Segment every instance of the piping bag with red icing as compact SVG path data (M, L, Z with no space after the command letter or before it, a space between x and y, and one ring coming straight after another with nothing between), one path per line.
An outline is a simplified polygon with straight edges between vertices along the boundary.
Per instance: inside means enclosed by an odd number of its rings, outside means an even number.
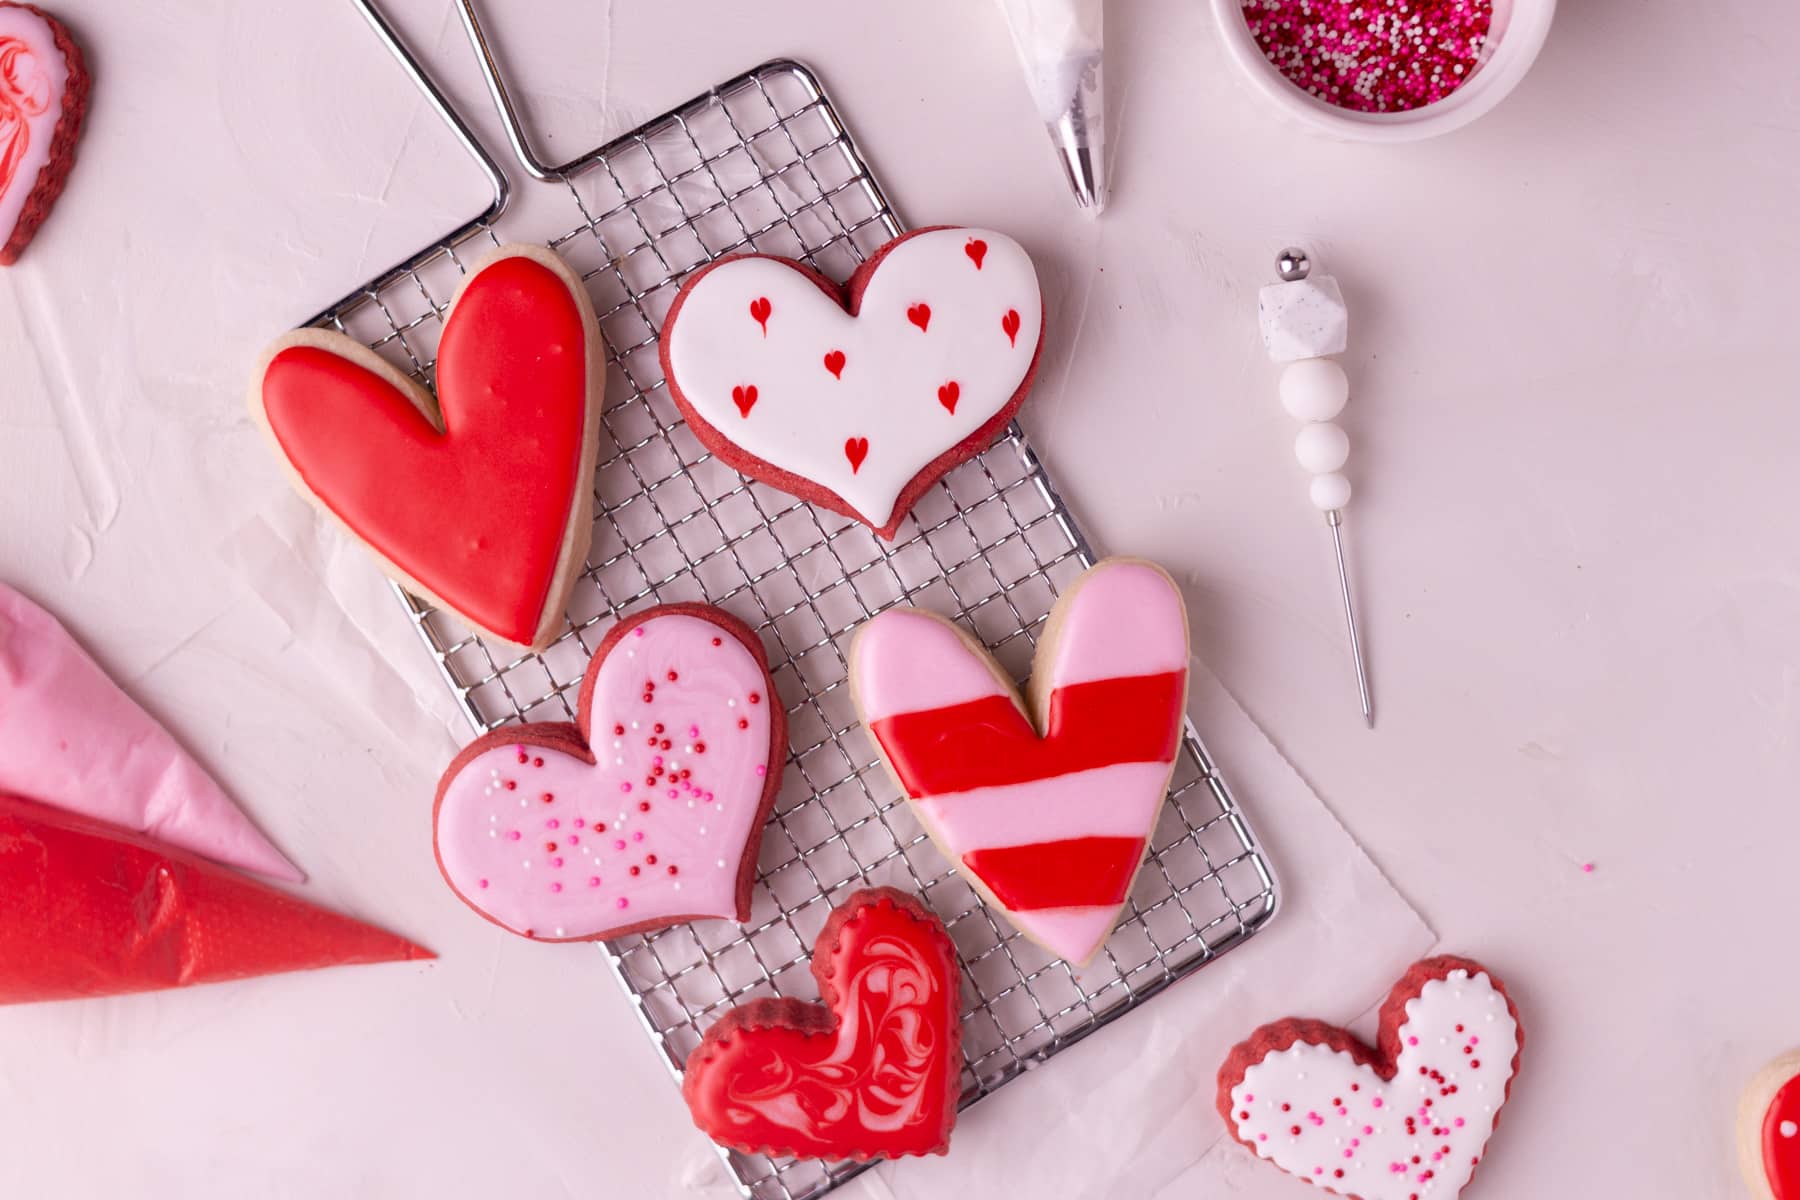
M303 877L251 823L213 779L149 714L128 698L52 615L0 582L0 792L12 793L152 836L174 847L267 876L298 882Z
M373 926L316 907L249 878L131 832L11 796L0 798L0 1004L83 998L156 990L334 965L427 959L431 952Z

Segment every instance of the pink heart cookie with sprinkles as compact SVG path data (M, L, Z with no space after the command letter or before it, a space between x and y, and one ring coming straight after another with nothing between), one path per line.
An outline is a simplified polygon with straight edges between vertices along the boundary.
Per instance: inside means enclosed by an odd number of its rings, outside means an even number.
M1516 1010L1501 981L1473 960L1442 955L1416 963L1394 987L1379 1011L1378 1046L1371 1049L1343 1029L1312 1020L1287 1019L1263 1026L1234 1048L1219 1071L1217 1105L1231 1135L1263 1159L1325 1190L1357 1200L1453 1200L1467 1186L1483 1156L1517 1072L1523 1035Z
M777 794L787 729L761 644L747 625L711 605L688 603L659 606L623 619L605 637L583 677L575 723L535 723L496 729L473 742L452 761L438 785L433 836L439 868L457 896L487 919L521 936L546 942L603 939L706 917L747 919L760 836Z

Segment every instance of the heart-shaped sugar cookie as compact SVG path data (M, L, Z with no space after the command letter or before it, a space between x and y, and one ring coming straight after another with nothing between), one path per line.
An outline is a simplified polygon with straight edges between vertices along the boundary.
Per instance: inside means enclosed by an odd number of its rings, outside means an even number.
M710 1027L686 1063L683 1090L696 1124L715 1141L742 1152L843 1160L946 1152L960 1092L960 973L954 949L941 922L913 897L888 887L857 891L829 917L814 948L812 967L822 997L818 1006L791 999L756 999L734 1009Z
M589 544L603 355L585 286L559 258L539 247L504 247L466 277L446 316L435 369L436 399L367 347L340 333L309 328L280 338L265 354L251 386L250 410L269 435L296 488L361 541L400 585L461 615L479 630L519 646L544 647L564 624L564 606Z
M990 231L942 227L909 234L882 247L842 289L811 268L786 259L751 254L720 259L688 279L664 323L660 354L673 399L706 447L740 472L866 523L889 539L920 494L947 471L984 449L1017 410L1033 378L1043 331L1042 302L1032 261L1014 240Z
M1390 992L1379 1013L1378 1046L1372 1050L1341 1029L1317 1021L1289 1019L1263 1026L1233 1050L1219 1072L1217 1105L1232 1135L1263 1159L1323 1189L1359 1200L1454 1200L1466 1186L1482 1158L1516 1073L1523 1035L1514 1006L1500 981L1477 962L1445 955L1415 964Z
M60 193L74 161L75 146L87 109L90 80L81 50L62 23L34 6L0 1L0 267L15 262L47 216Z
M702 604L674 604L646 610L615 624L597 651L581 684L577 723L535 723L498 728L459 753L440 780L434 819L436 853L442 873L458 896L486 918L522 936L544 941L605 938L702 917L747 919L757 849L778 785L786 734L784 714L774 695L763 651L752 630L723 611Z
M1157 821L1180 743L1184 715L1188 645L1184 606L1178 589L1160 567L1138 559L1108 559L1088 570L1059 599L1038 642L1028 708L1002 669L967 634L933 614L909 608L890 609L863 625L851 647L851 682L858 709L921 824L966 878L1026 936L1076 965L1088 962L1112 930Z
M1738 1127L1741 1170L1754 1200L1800 1200L1800 1050L1786 1053L1763 1068L1746 1087L1740 1101Z

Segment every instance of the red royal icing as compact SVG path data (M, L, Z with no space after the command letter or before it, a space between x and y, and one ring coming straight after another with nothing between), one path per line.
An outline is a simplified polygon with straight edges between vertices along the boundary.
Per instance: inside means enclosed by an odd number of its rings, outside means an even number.
M834 377L841 378L846 361L846 355L840 350L833 350L825 355L823 359L824 366Z
M1762 1134L1763 1164L1770 1190L1775 1200L1800 1200L1800 1075L1784 1082L1771 1101L1763 1119Z
M476 623L522 645L532 641L561 557L577 487L587 487L582 456L587 404L586 317L559 275L529 257L503 257L465 283L442 334L435 376L445 431L439 432L406 394L375 373L327 349L302 345L281 350L268 363L260 392L270 428L294 469L320 501L389 561Z
M749 312L752 317L762 328L764 336L767 337L767 324L772 311L771 302L765 297L758 297L749 303Z
M20 164L30 149L34 120L47 112L56 98L47 85L48 81L42 67L33 62L35 50L27 41L15 37L0 38L0 194L10 189Z
M917 798L1040 780L1123 762L1158 762L1173 759L1180 738L1185 672L1119 677L1068 685L1052 692L1042 738L1009 696L992 696L960 704L900 714L872 721L871 729L909 797Z
M815 949L812 967L824 1003L816 1006L793 1000L759 1000L737 1007L712 1027L686 1063L683 1092L697 1126L717 1142L744 1151L829 1159L860 1159L938 1153L947 1147L960 1088L959 972L953 948L939 920L907 894L886 888L858 891L830 917Z
M433 954L395 935L307 903L297 897L135 831L0 794L0 893L6 896L6 919L0 922L0 1005L140 992L345 964L429 959Z
M735 386L732 390L732 399L740 414L747 418L752 408L758 400L758 391L754 385Z
M1001 322L1002 328L1009 340L1009 344L1016 344L1017 335L1021 326L1021 318L1016 310L1008 310L1004 315Z
M1044 843L969 851L962 860L1006 908L1017 911L1073 906L1122 904L1144 854L1144 838L1111 836L1078 838Z
M940 404L949 412L953 414L960 396L960 387L954 380L938 387L937 396Z
M965 244L965 252L973 262L977 270L981 269L983 261L988 249L987 243L983 239L972 238Z
M846 440L844 450L853 472L859 470L869 451L869 439L865 437L855 437Z
M910 799L940 796L1056 778L1126 762L1160 762L1174 758L1180 734L1185 672L1088 681L1055 689L1048 704L1046 731L1042 738L1009 696L996 695L956 705L899 714L870 722L874 736ZM968 851L961 861L1009 911L1023 911L1079 905L1120 905L1142 858L1144 839L1139 837L1093 836Z
M907 310L908 320L922 331L927 330L931 317L931 307L927 304L920 303L909 306Z

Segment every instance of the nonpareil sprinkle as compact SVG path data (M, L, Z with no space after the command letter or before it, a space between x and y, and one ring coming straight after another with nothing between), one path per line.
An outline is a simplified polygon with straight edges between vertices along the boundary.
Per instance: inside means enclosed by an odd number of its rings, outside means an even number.
M1242 10L1250 31L1266 58L1295 85L1326 102L1357 112L1390 112L1414 110L1446 97L1468 79L1480 60L1493 17L1493 0L1243 0Z

